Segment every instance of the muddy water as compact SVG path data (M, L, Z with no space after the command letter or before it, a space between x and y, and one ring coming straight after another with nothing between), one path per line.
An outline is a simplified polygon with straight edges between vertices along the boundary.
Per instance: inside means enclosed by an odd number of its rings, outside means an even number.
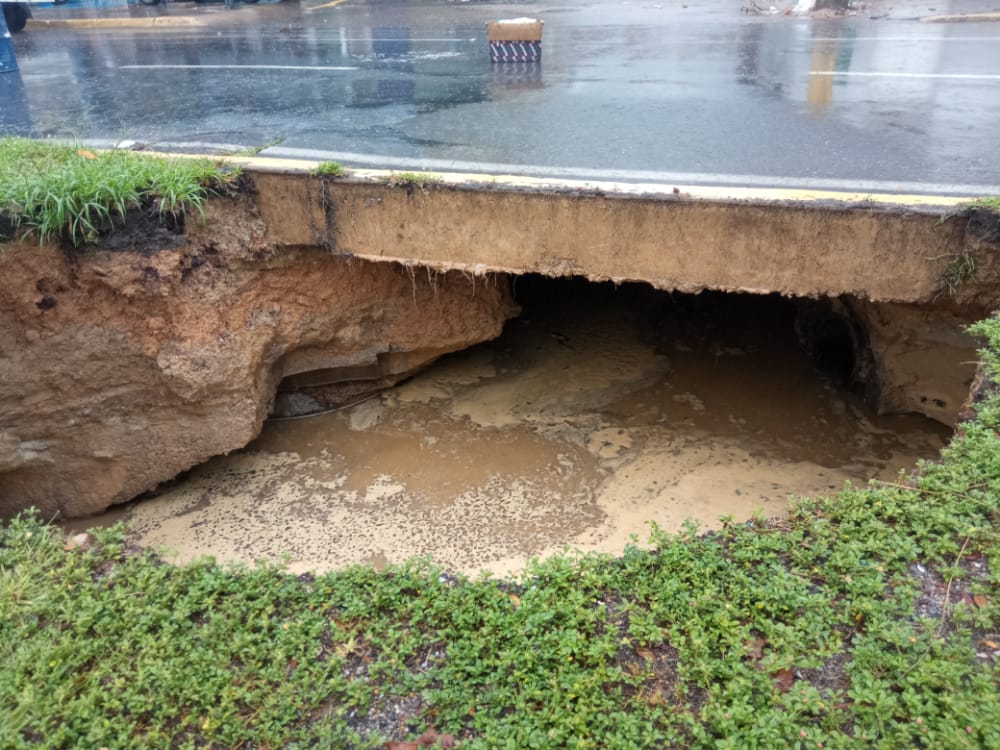
M712 528L722 515L744 520L757 510L768 516L783 513L789 496L822 493L875 477L891 479L919 457L934 457L947 439L947 430L921 417L877 418L857 399L816 374L793 334L793 309L788 301L748 296L703 295L696 297L652 293L643 287L527 283L518 291L525 311L498 340L445 358L414 380L349 409L317 417L268 423L259 439L242 452L209 462L155 497L133 504L125 513L138 543L173 549L181 560L208 553L224 560L285 559L292 571L323 570L353 563L380 565L426 554L453 570L507 574L520 568L529 556L545 555L564 547L617 552L635 536L645 541L651 521L674 530L689 516Z

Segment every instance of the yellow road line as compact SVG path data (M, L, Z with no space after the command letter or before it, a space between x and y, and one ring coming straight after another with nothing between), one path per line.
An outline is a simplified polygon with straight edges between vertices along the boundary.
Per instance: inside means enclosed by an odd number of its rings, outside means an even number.
M312 11L322 9L339 6L349 0L331 0L321 5L309 7L308 10Z
M975 13L944 15L928 16L922 17L918 20L925 23L943 23L966 22L995 22L1000 21L1000 12L984 12L980 13Z
M127 18L86 18L64 19L33 19L28 22L29 28L51 27L56 28L68 27L85 28L110 27L133 28L148 28L170 26L200 26L204 25L201 20L192 16L157 16L155 17Z
M441 184L461 186L468 185L541 191L549 190L595 192L624 197L674 197L683 200L797 203L803 205L829 203L851 204L855 207L872 206L888 206L936 209L954 208L973 202L973 197L891 193L880 193L778 188L748 188L650 183L627 183L608 181L592 181L485 174L419 171ZM320 162L303 159L264 157L241 157L229 155L208 155L143 152L147 154L170 158L216 158L248 169L275 173L309 173ZM400 171L346 167L347 175L355 180L370 181L384 181Z

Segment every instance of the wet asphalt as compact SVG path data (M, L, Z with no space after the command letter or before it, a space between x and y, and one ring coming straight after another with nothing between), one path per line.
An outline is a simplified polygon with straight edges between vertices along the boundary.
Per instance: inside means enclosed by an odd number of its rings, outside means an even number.
M434 2L361 3L312 1L253 7L172 4L152 10L124 7L101 16L134 17L150 14L191 19L199 25L30 28L13 38L19 71L0 75L0 133L110 141L133 140L163 148L267 147L263 154L299 156L320 152L350 165L401 168L451 168L589 178L979 194L1000 191L1000 23L926 24L913 19L829 18L743 15L737 1L690 9L677 2L553 2L504 5ZM491 65L487 51L486 21L510 16L535 16L545 19L542 60L536 64ZM60 8L36 10L36 19L60 19Z

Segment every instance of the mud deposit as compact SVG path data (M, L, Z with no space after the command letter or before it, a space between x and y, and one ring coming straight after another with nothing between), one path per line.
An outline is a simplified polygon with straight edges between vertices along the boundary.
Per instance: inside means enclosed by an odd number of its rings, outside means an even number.
M172 549L182 561L206 553L223 560L285 559L292 571L323 570L360 562L377 566L425 554L451 569L502 574L518 570L530 556L549 554L566 546L619 553L634 534L644 542L651 521L672 530L691 517L712 528L722 515L744 520L757 510L768 516L782 513L790 496L827 492L874 477L891 479L920 457L934 457L948 437L945 428L921 417L877 418L852 394L818 374L795 337L793 304L780 298L713 294L672 296L645 288L520 279L516 291L524 311L497 340L447 357L408 383L344 411L305 419L268 422L261 437L241 452L211 461L124 512L138 543Z

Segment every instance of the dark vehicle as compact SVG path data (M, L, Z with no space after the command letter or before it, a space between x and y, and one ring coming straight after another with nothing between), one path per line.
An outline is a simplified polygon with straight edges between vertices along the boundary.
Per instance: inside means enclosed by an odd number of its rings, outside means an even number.
M23 30L28 20L31 16L30 6L26 3L5 3L3 5L3 12L7 27L11 33L17 33Z

